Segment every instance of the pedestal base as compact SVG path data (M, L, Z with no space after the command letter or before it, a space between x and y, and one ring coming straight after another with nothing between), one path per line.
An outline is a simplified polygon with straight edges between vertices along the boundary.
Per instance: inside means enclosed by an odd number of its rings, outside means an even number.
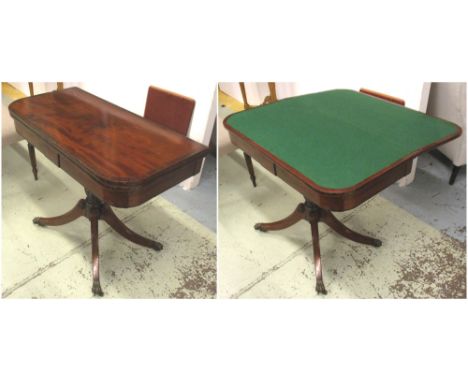
M324 284L322 274L321 256L320 251L319 240L318 223L323 222L339 234L353 241L364 244L380 247L382 243L381 241L358 233L348 228L342 223L329 211L321 208L312 202L306 200L305 203L300 203L296 208L292 214L281 220L270 223L259 223L255 224L254 228L263 232L275 230L281 230L291 226L303 219L309 222L311 226L311 230L313 245L316 282L316 291L320 294L327 294Z
M93 295L104 296L100 285L99 264L98 229L98 220L102 219L117 232L126 239L133 242L159 251L163 248L162 244L139 235L130 229L119 219L108 205L86 190L87 195L86 199L81 199L71 210L64 214L59 216L47 218L43 217L35 217L32 223L42 226L57 226L69 223L80 217L85 217L89 219L91 224L92 261L93 283L92 290Z

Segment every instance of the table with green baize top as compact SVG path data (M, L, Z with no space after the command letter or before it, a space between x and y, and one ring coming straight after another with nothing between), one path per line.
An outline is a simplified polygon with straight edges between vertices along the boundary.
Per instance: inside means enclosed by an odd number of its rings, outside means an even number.
M243 151L252 182L256 186L251 157L303 195L305 199L288 217L273 223L257 223L254 228L261 231L282 230L304 219L311 224L317 293L327 293L323 281L318 229L318 222L325 223L338 233L353 241L378 247L382 245L381 241L355 232L343 225L331 212L348 210L356 207L410 172L413 158L461 135L461 129L453 123L433 117L380 98L350 90L333 90L288 98L275 103L229 115L224 121L232 142Z

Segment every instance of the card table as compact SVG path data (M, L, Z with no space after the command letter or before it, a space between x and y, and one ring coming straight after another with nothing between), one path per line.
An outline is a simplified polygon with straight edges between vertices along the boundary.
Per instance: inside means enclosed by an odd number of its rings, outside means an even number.
M299 204L289 217L272 223L258 223L253 227L262 232L285 229L303 219L310 223L312 236L317 293L327 294L323 281L318 229L318 222L322 222L346 238L364 244L381 247L382 241L355 232L346 227L330 211L345 211L356 207L409 173L411 169L413 158L461 135L461 128L454 124L370 95L341 89L287 98L271 104L235 113L225 118L224 125L229 132L232 143L243 151L252 182L257 185L253 169L252 158L304 196L305 202Z
M78 88L71 88L17 100L9 105L9 110L19 135L27 140L34 174L37 180L36 159L34 153L36 148L61 169L85 187L86 198L80 200L69 212L57 217L35 217L32 222L41 226L56 226L69 223L82 216L90 219L92 248L93 295L103 295L99 276L98 220L102 219L121 235L131 241L158 251L162 249L162 244L139 235L128 228L112 211L111 206L124 208L138 206L200 171L203 159L208 153L208 148L162 125L154 123Z

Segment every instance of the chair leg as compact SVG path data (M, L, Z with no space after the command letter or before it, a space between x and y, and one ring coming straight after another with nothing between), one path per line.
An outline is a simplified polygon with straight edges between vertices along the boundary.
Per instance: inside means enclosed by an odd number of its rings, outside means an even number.
M453 185L460 170L461 166L459 166L453 165L452 171L449 182L450 185Z
M245 160L249 173L253 186L256 187L256 181L255 174L251 157L247 154L244 151L244 156Z
M34 146L30 143L28 141L28 150L33 174L36 181L38 180L37 169L37 165L36 161L35 150Z

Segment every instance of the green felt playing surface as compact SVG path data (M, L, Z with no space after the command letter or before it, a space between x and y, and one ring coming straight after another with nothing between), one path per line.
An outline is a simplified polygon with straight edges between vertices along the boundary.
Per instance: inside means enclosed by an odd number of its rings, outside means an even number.
M425 146L455 134L459 129L452 123L431 117L416 111L350 90L334 90L324 92L288 98L275 103L234 114L228 118L227 124L252 140L292 167L299 171L319 186L332 189L338 189L350 187L369 177L389 165Z

